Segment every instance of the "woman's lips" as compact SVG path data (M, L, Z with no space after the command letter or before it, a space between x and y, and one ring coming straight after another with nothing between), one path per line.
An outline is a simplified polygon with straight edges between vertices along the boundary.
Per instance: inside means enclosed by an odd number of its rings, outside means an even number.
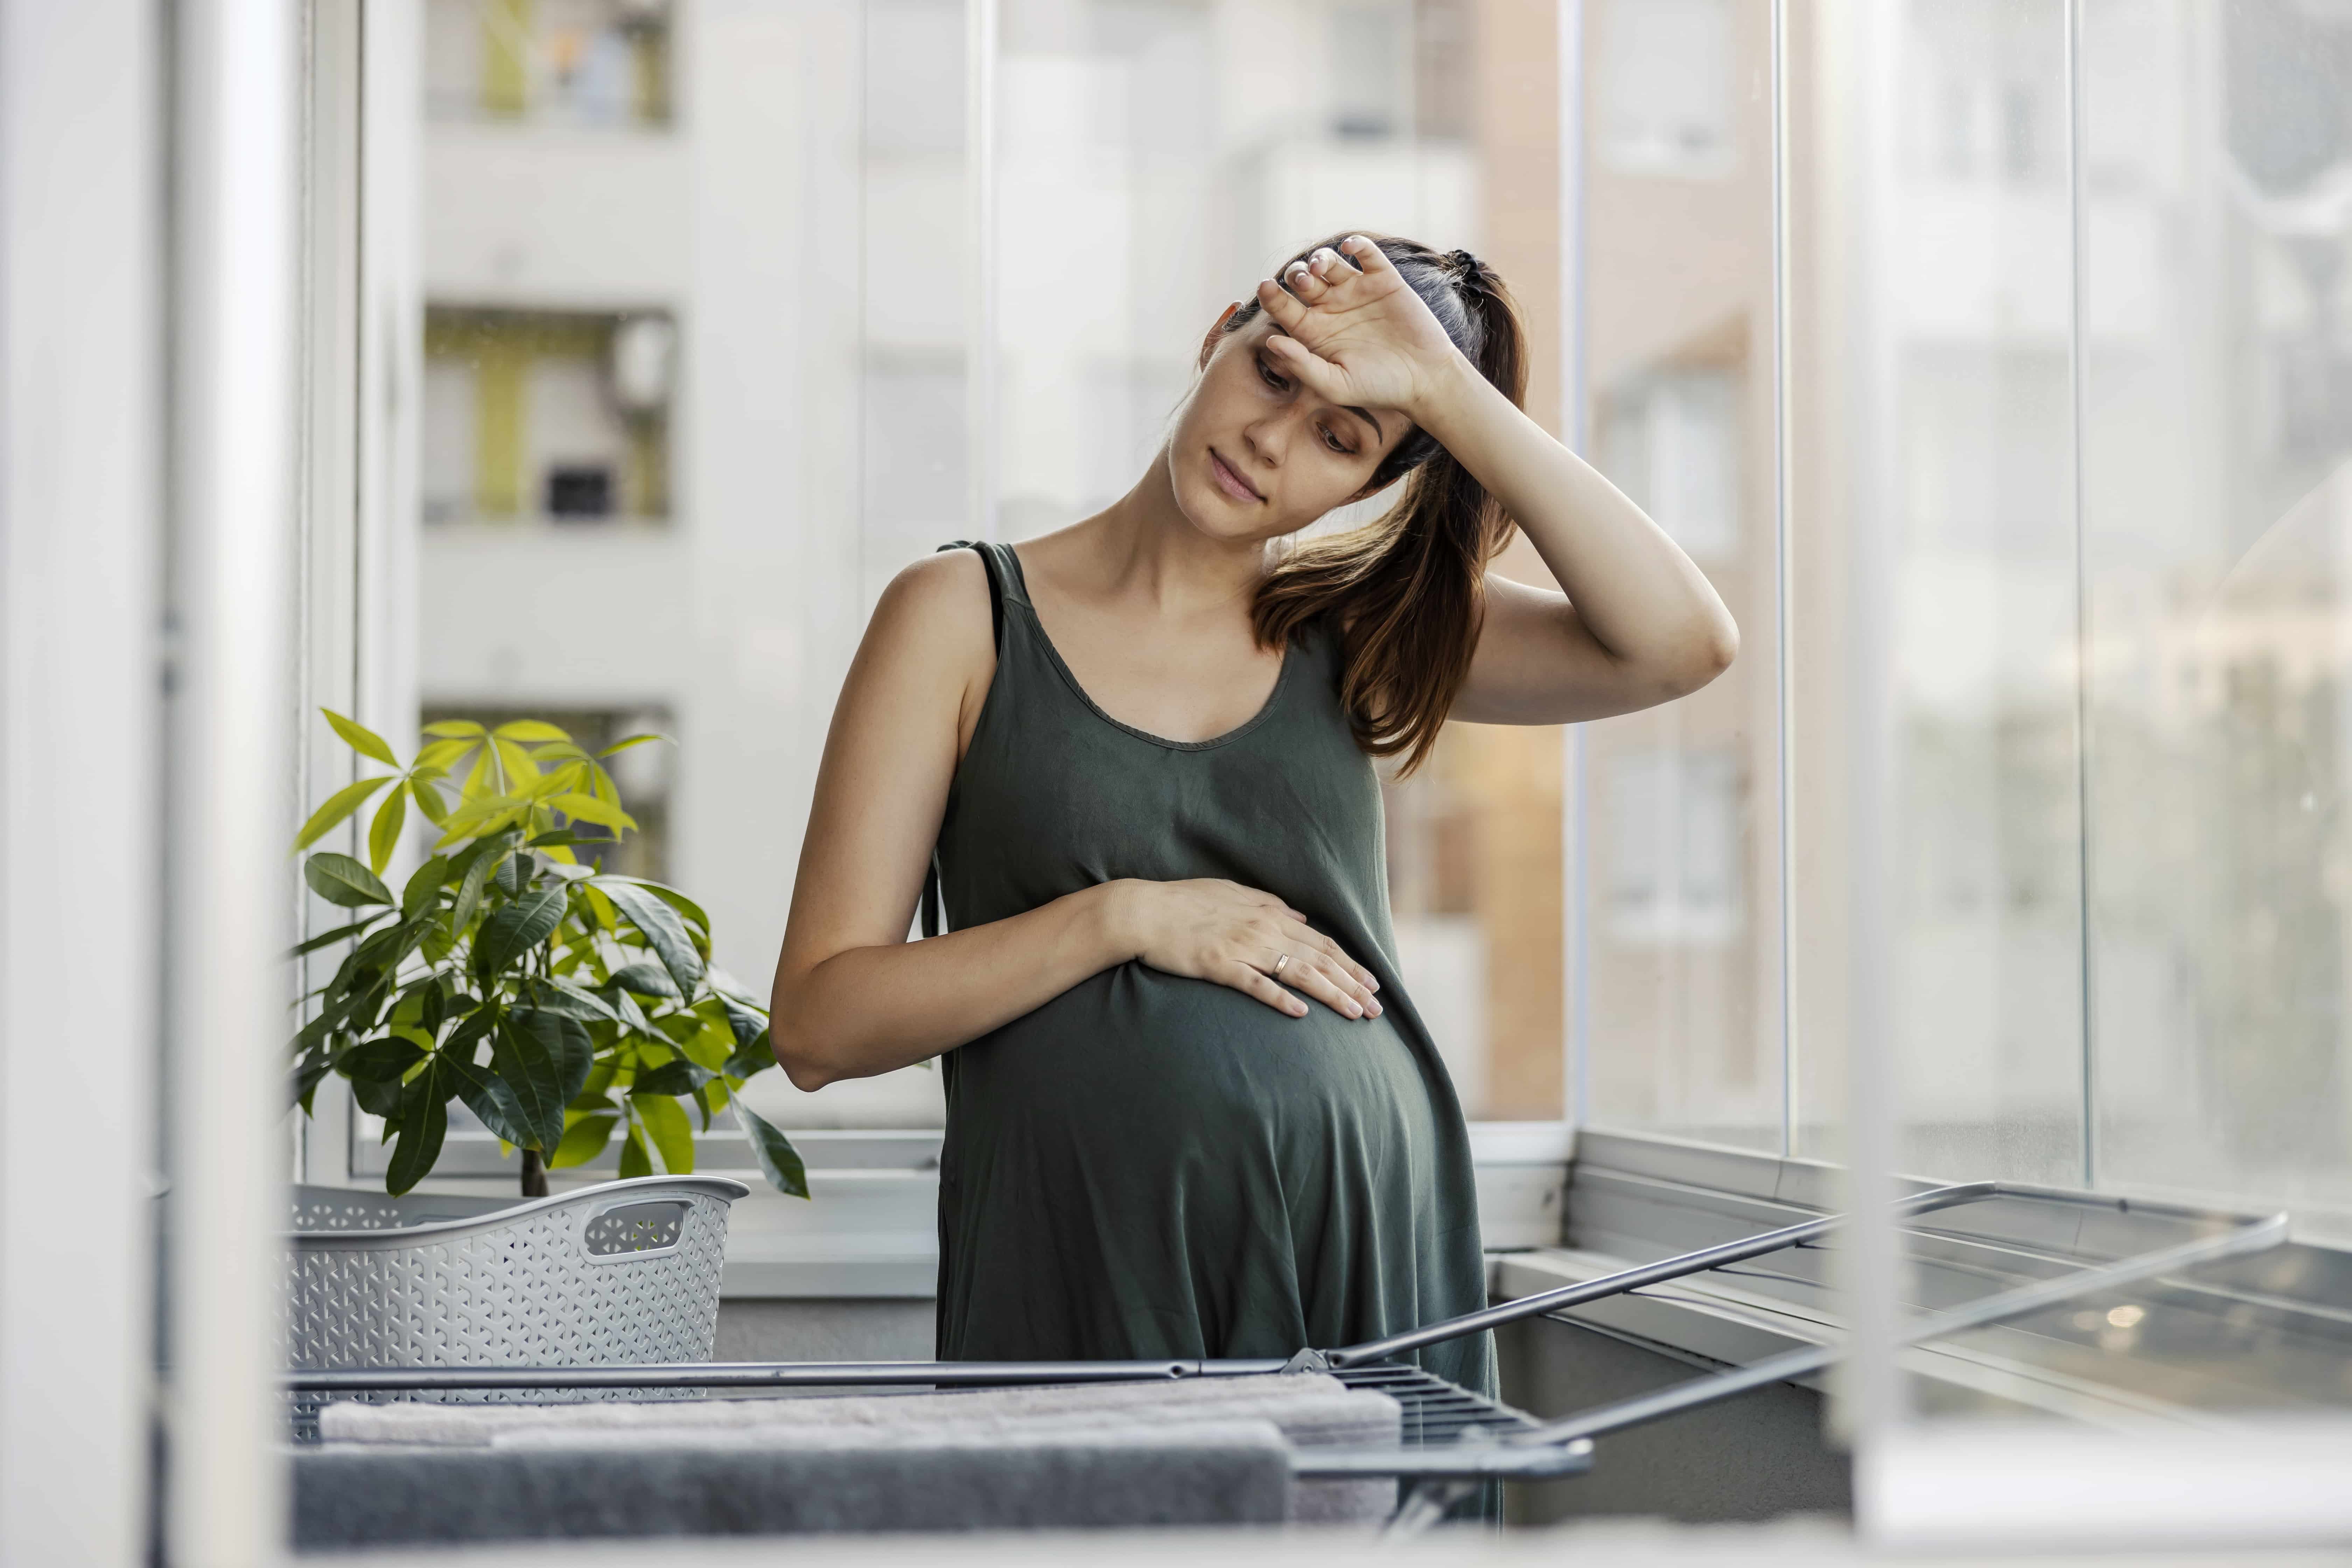
M1239 501L1256 503L1264 499L1229 465L1212 448L1209 453L1213 475L1217 483L1229 496Z

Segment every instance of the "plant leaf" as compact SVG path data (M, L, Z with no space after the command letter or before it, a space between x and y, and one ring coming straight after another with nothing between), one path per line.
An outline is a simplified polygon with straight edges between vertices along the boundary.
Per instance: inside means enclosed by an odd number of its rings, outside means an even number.
M769 1025L762 1010L745 1006L732 997L721 992L717 998L738 1047L749 1045L765 1033Z
M714 1022L704 1016L700 1028L679 1042L679 1048L691 1059L711 1074L722 1071L739 1047L724 1021Z
M397 1080L362 1079L355 1079L350 1081L354 1100L363 1111L390 1120L396 1120L401 1111L403 1087Z
M645 743L659 741L668 741L670 737L650 732L644 732L632 735L615 742L596 753L599 758L609 757Z
M499 761L509 778L509 793L519 794L520 786L540 777L540 769L524 746L511 740L499 737L494 731L494 737L490 743L497 752Z
M766 1001L755 994L724 968L711 963L706 970L706 983L719 996L764 1016L767 1009Z
M488 1129L506 1142L522 1147L536 1147L523 1107L513 1088L500 1074L489 1071L470 1061L446 1057L441 1058L442 1068L455 1079L457 1095Z
M609 1111L592 1111L573 1116L556 1149L546 1160L550 1169L563 1168L585 1163L599 1155L609 1142L613 1128L620 1119L617 1113Z
M469 751L476 742L476 737L449 737L433 740L420 748L411 767L415 771L446 772L454 762ZM433 736L446 727L438 725L425 728L425 734Z
M511 1018L498 1030L493 1047L493 1068L510 1089L516 1107L518 1134L508 1141L542 1151L552 1149L562 1139L567 1097L561 1094L560 1068L548 1038L519 1018ZM534 1015L534 1023L545 1016Z
M447 858L436 856L427 859L413 872L402 892L401 906L404 918L414 921L434 907L440 889L446 881L450 868Z
M403 790L394 789L386 795L373 820L369 836L369 850L371 869L381 878L397 844L399 834L405 822L407 795Z
M460 1021L441 1047L441 1055L472 1063L475 1050L479 1041L492 1031L500 1020L499 1011L494 1005L480 1005L462 1016ZM462 997L457 1005L461 1012L473 998Z
M546 721L521 719L499 725L491 732L501 740L524 742L569 742L572 738L567 731Z
M396 1196L410 1191L434 1168L446 1132L448 1090L453 1087L437 1060L410 1084L402 1100L401 1131L387 1170L386 1192Z
M740 1082L777 1065L768 1031L763 1029L754 1040L741 1047L729 1058L723 1069L727 1076Z
M567 901L565 889L557 886L525 893L485 920L474 943L473 964L477 974L487 977L498 974L545 941L555 931L562 917Z
M289 959L298 958L342 940L361 933L384 917L384 912L379 912L354 922L306 940L289 950L286 955Z
M298 853L322 837L353 813L380 789L394 781L391 775L380 775L361 780L336 792L306 822L295 840L293 850Z
M425 1053L410 1041L389 1036L365 1041L345 1053L339 1065L341 1070L355 1081L400 1081Z
M446 1019L447 999L439 974L430 974L418 989L422 1004L418 1026L429 1039L436 1040Z
M618 1022L626 1029L651 1039L666 1041L667 1037L646 1016L633 995L625 990L615 987L610 989L610 1001Z
M476 856L464 872L452 910L449 924L453 932L464 932L469 926L479 908L485 885L493 866L494 855L486 853Z
M424 777L412 775L408 782L407 787L423 815L437 827L445 827L450 814L450 810L436 784Z
M677 999L680 994L667 972L656 963L639 962L628 964L612 973L612 983L641 994Z
M307 1115L313 1113L312 1100L317 1085L333 1069L333 1059L325 1051L314 1050L299 1062L290 1081L291 1104L299 1107Z
M373 871L351 857L330 851L312 854L304 865L305 880L322 899L347 909L394 903L392 893Z
M710 921L706 911L694 900L676 889L656 882L613 872L607 879L642 888L656 896L680 914L696 934L698 947L707 953Z
M666 1171L673 1175L690 1173L694 1167L694 1145L691 1127L682 1109L671 1096L638 1089L631 1097L638 1120L660 1155Z
M460 791L462 800L471 802L481 796L485 791L492 788L497 771L495 748L485 740L477 752L474 763Z
M545 804L574 819L604 827L616 834L637 829L636 820L620 808L576 792L554 794Z
M683 1058L677 1058L636 1076L632 1092L675 1096L692 1093L713 1076L709 1071Z
M637 1129L633 1125L628 1131L620 1157L618 1175L623 1180L653 1175L654 1170Z
M328 709L321 707L320 710L339 736L356 752L394 768L400 765L394 753L383 739L364 727Z
M435 722L423 727L422 733L427 736L456 739L478 739L488 733L483 726L471 721L448 720Z
M594 1021L621 1023L619 1016L602 998L565 980L551 977L542 982L535 980L530 984L530 994L542 1010L586 1022Z
M760 1166L772 1186L787 1194L807 1199L810 1195L803 1162L784 1134L738 1100L732 1109L743 1126Z
M599 875L583 884L600 889L643 934L683 994L690 994L702 976L703 967L700 953L678 912L646 887L627 880Z
M506 795L494 795L470 800L449 814L444 825L444 835L435 847L442 848L469 836L488 837L503 825L499 819L519 816L525 808L523 804Z
M595 1063L595 1046L586 1027L577 1020L551 1011L530 1009L517 1014L520 1020L547 1049L556 1067L558 1105L568 1106L582 1091Z

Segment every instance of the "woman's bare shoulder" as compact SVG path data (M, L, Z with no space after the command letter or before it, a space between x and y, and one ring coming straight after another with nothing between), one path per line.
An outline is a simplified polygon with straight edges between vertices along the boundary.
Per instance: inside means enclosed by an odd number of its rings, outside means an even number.
M961 549L940 552L907 564L892 577L877 602L869 624L869 635L885 630L895 639L911 636L929 645L971 645L976 627L978 647L984 651L992 647L990 591L984 567L974 551Z
M900 569L882 591L867 625L856 662L899 672L898 679L885 678L887 684L902 691L909 685L957 688L966 697L984 691L995 670L995 642L986 570L974 550L957 549L925 556Z

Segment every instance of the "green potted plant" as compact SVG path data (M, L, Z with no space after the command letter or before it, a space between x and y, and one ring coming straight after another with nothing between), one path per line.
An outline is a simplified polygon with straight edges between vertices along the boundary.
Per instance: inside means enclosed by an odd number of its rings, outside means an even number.
M309 887L355 918L294 948L295 956L348 942L351 950L330 981L303 999L316 1008L292 1038L292 1099L309 1115L319 1084L338 1074L394 1142L385 1190L401 1195L430 1173L442 1150L451 1100L461 1101L505 1144L520 1151L523 1196L547 1195L546 1170L585 1163L619 1138L621 1177L692 1172L698 1136L731 1108L772 1186L807 1198L803 1163L783 1134L735 1098L746 1079L773 1064L763 1006L710 963L710 920L677 889L601 870L579 853L634 831L604 759L660 737L635 734L593 755L551 722L436 722L406 765L379 735L322 709L335 732L361 756L392 769L339 789L303 826L294 849L305 850L381 794L367 836L368 859L319 850L303 863ZM383 879L413 805L440 833L432 854L395 892Z

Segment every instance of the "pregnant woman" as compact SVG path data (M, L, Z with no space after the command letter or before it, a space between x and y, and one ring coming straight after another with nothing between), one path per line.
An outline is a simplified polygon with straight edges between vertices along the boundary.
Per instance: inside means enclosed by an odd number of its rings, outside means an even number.
M902 571L880 598L841 692L824 755L772 995L775 1054L803 1089L940 1058L946 1097L936 1353L944 1359L1272 1357L1379 1336L1484 1306L1485 1279L1465 1118L1431 1037L1398 980L1373 756L1424 759L1444 721L1550 725L1649 707L1700 687L1733 658L1737 628L1705 577L1643 511L1524 415L1523 329L1502 280L1470 254L1350 233L1309 248L1210 325L1172 430L1132 489L1091 518L1022 544L950 548ZM1429 1371L1491 1393L1491 1346L1484 1335L1424 1352ZM1486 571L1516 523L1566 593L1529 587ZM1403 480L1397 503L1368 527L1301 541L1300 530ZM906 940L935 856L950 931Z

